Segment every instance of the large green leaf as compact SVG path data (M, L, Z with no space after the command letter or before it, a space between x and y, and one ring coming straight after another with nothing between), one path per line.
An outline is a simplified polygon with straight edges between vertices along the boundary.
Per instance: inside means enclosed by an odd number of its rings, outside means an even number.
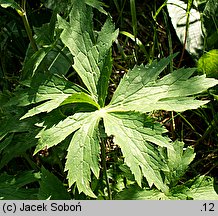
M106 107L97 110L93 112L82 112L69 116L58 123L54 123L48 126L46 121L41 131L37 136L39 140L35 153L47 146L48 148L58 144L71 134L74 133L73 137L69 146L66 167L68 174L69 184L71 185L76 182L79 192L83 192L88 195L94 197L94 195L90 188L91 174L91 170L98 178L98 155L99 151L98 124L101 117L103 119L105 130L108 136L114 135L114 142L120 146L126 163L130 168L140 186L143 175L148 182L150 187L154 184L159 189L167 195L168 185L175 184L180 176L182 176L189 163L193 158L193 153L190 148L182 155L182 145L176 145L172 146L170 140L162 135L167 131L143 113L159 109L182 111L187 109L196 108L206 103L207 101L194 100L193 94L197 94L218 83L215 79L209 79L204 76L191 77L195 69L180 69L159 79L158 77L162 71L169 63L172 57L168 57L158 62L154 62L150 65L136 67L125 75L115 93L110 104ZM75 93L75 98L73 95L68 97L62 104L76 102L89 101L89 96L83 97L83 93ZM157 149L157 146L172 149L163 159ZM180 166L175 167L174 160L180 160ZM161 172L166 173L166 180L162 178ZM96 106L94 100L92 105ZM175 171L174 168L181 168ZM171 158L167 161L168 156ZM177 150L177 154L173 152ZM190 88L191 84L194 87ZM135 112L134 110L142 112Z
M121 81L110 103L106 108L108 112L127 111L131 110L138 111L143 113L152 111L157 110L164 110L181 112L190 109L195 109L207 103L209 101L195 100L194 95L198 94L218 84L218 80L207 78L203 75L204 76L199 76L191 77L195 70L191 68L185 69L186 68L179 69L167 75L160 79L157 79L162 70L166 67L170 60L170 57L163 59L158 62L154 61L152 64L144 66L143 65L135 67L126 74Z
M100 136L98 128L100 117L97 113L92 113L86 120L82 126L74 135L69 146L68 151L67 159L65 167L66 172L68 169L68 177L70 186L76 182L79 192L83 192L88 195L92 197L96 197L92 191L90 187L91 177L91 170L98 179L99 175L99 161L100 147L99 143Z
M61 38L63 42L70 50L74 57L74 64L73 66L81 78L88 89L95 98L98 103L103 106L105 100L109 78L111 71L111 67L110 49L113 41L116 39L118 32L114 30L114 26L109 18L103 26L101 31L94 35L93 25L91 21L92 19L92 12L91 7L87 6L84 2L84 0L80 1L75 1L73 5L72 10L70 14L70 22L68 23L59 16L58 17L58 21L60 28L64 29L61 35Z
M168 138L162 136L163 133L166 132L160 125L152 121L146 116L142 114L129 112L119 113L105 113L103 116L105 130L108 136L113 135L114 137L114 142L120 146L126 163L130 168L135 177L135 178L139 185L141 185L142 176L145 176L150 186L154 184L158 188L164 191L167 191L167 186L163 182L160 172L165 166L158 154L157 150L151 143L161 146L171 148L170 143Z
M145 176L151 187L153 183L160 189L166 192L167 188L163 183L160 173L162 169L167 170L160 157L155 147L149 143L153 143L159 146L171 148L169 140L167 137L163 137L162 134L167 131L158 124L153 122L149 117L143 114L130 112L128 113L107 113L102 109L95 112L85 113L77 113L72 116L70 116L49 128L44 127L37 136L39 140L35 153L36 153L45 147L49 148L59 143L75 131L76 131L69 146L66 166L66 170L69 170L68 173L69 184L72 185L75 181L80 192L82 191L88 195L94 196L90 189L89 183L90 179L90 169L98 177L99 168L98 163L99 146L98 129L98 123L101 117L103 117L105 129L108 136L113 135L115 136L115 141L121 148L127 164L133 173L139 185L141 184L142 176Z

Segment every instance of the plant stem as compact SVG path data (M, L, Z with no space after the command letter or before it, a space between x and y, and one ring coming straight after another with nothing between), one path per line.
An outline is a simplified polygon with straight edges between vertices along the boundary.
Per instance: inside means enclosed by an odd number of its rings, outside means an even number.
M171 115L172 123L171 127L172 131L172 136L173 140L176 140L176 136L175 129L176 125L175 127L175 120L174 113L175 112L171 111Z
M112 200L111 189L110 190L109 180L107 174L106 158L106 146L105 139L103 138L101 138L101 159L102 163L103 173L105 176L106 185L108 192L108 199L111 200Z
M20 14L20 15L24 24L28 37L30 41L30 43L32 47L35 52L39 50L38 49L35 41L33 37L31 27L30 27L26 12L26 0L22 0L22 7L23 11L22 12L24 13Z
M179 62L178 67L179 69L183 60L184 55L186 47L186 45L188 34L189 25L190 13L193 2L193 0L188 0L187 6L186 17L187 15L186 20L186 27L185 32L184 43L181 56Z

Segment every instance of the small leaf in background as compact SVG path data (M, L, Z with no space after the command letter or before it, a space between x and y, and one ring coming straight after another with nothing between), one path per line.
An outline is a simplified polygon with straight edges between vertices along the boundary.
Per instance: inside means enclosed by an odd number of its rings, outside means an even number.
M134 186L131 186L127 189L125 189L121 192L115 197L115 200L164 200L166 199L167 201L167 198L162 191L161 193L160 191L155 189L151 190L145 190L141 188L137 185L132 185Z
M35 36L34 34L35 40L38 46L38 51L34 52L32 48L28 46L28 48L24 63L24 67L22 69L22 80L28 79L33 76L37 73L42 73L42 71L50 72L52 74L66 75L69 69L73 63L72 55L67 47L59 40L60 30L56 28L56 24L57 14L53 13L50 23L43 24L42 27L34 28Z
M36 133L37 135L38 128L34 130L32 129L34 128L29 128L30 131L25 133L15 133L12 139L7 139L8 143L7 144L1 152L0 163L0 169L4 167L6 165L13 159L21 156L29 149L36 146L37 144L37 140L35 139ZM4 140L2 144L1 142L1 148L2 146L6 140Z
M174 187L166 194L156 189L152 189L152 190L147 188L143 189L138 186L135 185L131 186L127 189L125 189L116 196L115 199L128 200L218 200L218 195L214 189L213 182L214 182L213 178L204 176L200 176L188 181L181 185L176 186Z
M189 53L195 57L198 57L201 52L203 48L203 36L201 18L200 12L195 8L191 8L190 13L189 21L187 24L187 5L184 1L180 0L168 0L167 3L167 7L169 15L171 18L172 23L177 35L181 42L183 44L185 40L186 29L186 25L188 25L187 40L185 46L185 47Z
M187 191L187 195L195 200L218 200L218 195L214 189L214 179L208 176L199 176L194 179L189 181L186 184L185 182L185 186L189 187L189 190Z
M36 182L40 179L40 173L34 173L31 171L25 171L27 172L22 172L17 175L9 175L3 172L0 176L0 200L26 200L37 199L38 189L36 188L31 188L26 185Z
M209 77L218 79L218 50L210 50L210 51L203 55L198 61L198 71L202 73L206 74L207 77Z
M173 143L174 150L167 149L167 154L163 154L164 151L161 153L163 158L166 162L169 167L169 171L164 171L165 175L171 184L168 191L164 192L156 189L144 188L143 189L135 185L131 185L129 188L125 189L116 196L116 199L142 200L185 200L189 199L198 200L218 200L218 195L214 189L213 178L205 176L199 176L195 178L181 184L180 185L178 181L183 175L188 168L188 166L194 158L194 154L193 149L189 148L183 150L184 143L177 141ZM161 148L160 151L165 150Z
M13 0L0 0L0 6L1 6L5 8L10 7L14 9L19 13L22 13L22 8Z
M188 168L190 163L192 162L195 156L195 154L193 148L189 147L187 147L184 151L184 144L183 142L175 141L172 145L173 149L167 149L167 154L162 156L164 157L164 159L166 162L169 169L167 170L169 171L164 171L166 178L166 183L172 185L172 186L178 183L178 180L184 175Z
M1 119L0 120L0 140L1 140L7 135L11 133L20 132L27 132L31 129L34 129L34 123L38 120L35 118L30 119L32 120L27 120L21 121L19 120L21 117L25 112L25 110L24 109L20 109L20 113L15 114L12 112L6 114L8 115L3 117L5 118ZM8 106L4 107L7 108L7 107ZM17 110L18 112L18 109ZM35 128L36 130L36 127Z
M105 15L109 14L102 8L104 7L101 7L106 5L102 2L98 0L85 0L85 3L90 6L97 9L98 10L102 13L104 13Z
M203 23L205 34L205 42L206 50L208 51L214 49L218 49L218 33L217 29L218 15L218 4L217 0L207 0L206 3L205 7L203 11Z
M74 1L72 0L48 0L43 4L48 8L53 10L57 10L58 13L62 13L66 11L66 9L69 10L71 6L72 2L74 5ZM107 16L107 12L102 8L106 5L104 3L98 0L85 0L85 3L90 6L97 9L98 10L102 13L106 14Z
M72 0L48 0L44 2L45 7L46 7L50 9L58 12L59 13L67 12L66 11L66 10L68 11L70 9Z
M52 173L47 170L43 167L42 166L41 173L42 171L40 182L39 180L40 187L38 197L38 199L43 200L48 200L46 199L55 200L70 200L71 198L65 187L64 187L62 182Z

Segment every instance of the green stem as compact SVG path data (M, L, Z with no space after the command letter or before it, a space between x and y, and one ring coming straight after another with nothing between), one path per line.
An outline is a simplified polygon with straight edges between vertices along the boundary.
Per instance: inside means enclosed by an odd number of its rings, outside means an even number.
M38 49L35 41L33 37L31 28L27 17L26 10L26 0L22 0L22 7L23 11L22 11L23 13L18 15L22 16L21 17L25 27L28 37L30 41L30 43L32 47L35 52L39 50Z
M188 0L186 14L187 14L186 17L186 25L185 34L183 47L181 56L179 62L178 67L179 69L183 60L184 55L186 47L186 45L188 34L189 25L190 13L193 2L193 0Z
M134 45L135 49L134 47L135 53L135 60L136 64L138 62L138 58L137 41L136 42L137 38L137 18L136 13L135 0L130 0L130 7L132 20L132 24L134 39L135 47Z
M106 186L108 191L108 199L111 200L112 200L112 196L110 187L109 182L109 180L107 174L106 159L106 148L105 139L101 138L101 158L103 170L103 174L105 175Z

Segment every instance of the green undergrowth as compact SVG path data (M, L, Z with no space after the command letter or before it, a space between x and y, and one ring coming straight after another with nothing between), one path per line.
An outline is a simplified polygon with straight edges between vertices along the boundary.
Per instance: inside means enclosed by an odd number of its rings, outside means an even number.
M113 4L118 13L118 20L114 22L103 2L86 0L55 2L51 0L43 5L49 12L50 21L32 28L29 21L32 14L28 14L26 1L19 2L11 1L0 1L5 13L11 13L23 20L23 27L17 36L22 38L21 31L29 41L24 57L20 57L22 67L16 76L12 75L8 76L8 66L2 65L1 73L2 77L0 99L0 199L124 199L189 200L218 200L214 178L207 173L193 172L199 156L195 150L205 141L208 134L198 137L194 145L188 145L184 133L194 132L199 135L197 128L187 116L188 111L203 118L208 130L202 132L211 133L212 122L216 128L217 118L210 122L211 116L216 116L213 105L216 101L218 79L207 73L201 63L204 56L199 60L198 67L176 67L175 63L181 65L181 54L173 51L170 29L168 29L168 48L164 47L158 36L160 26L156 25L161 13L166 24L169 18L166 12L166 1L159 5L152 5L153 12L151 23L156 23L152 30L153 40L151 46L146 47L140 37L139 24L136 11L137 7L136 1L130 1L131 27L130 32L122 28L126 2L109 1L108 5ZM177 134L180 121L186 124ZM213 152L216 158L216 146ZM211 168L217 166L214 161ZM159 51L159 57L154 56ZM198 69L203 68L203 73ZM143 17L143 11L139 20ZM164 53L167 48L168 54Z

